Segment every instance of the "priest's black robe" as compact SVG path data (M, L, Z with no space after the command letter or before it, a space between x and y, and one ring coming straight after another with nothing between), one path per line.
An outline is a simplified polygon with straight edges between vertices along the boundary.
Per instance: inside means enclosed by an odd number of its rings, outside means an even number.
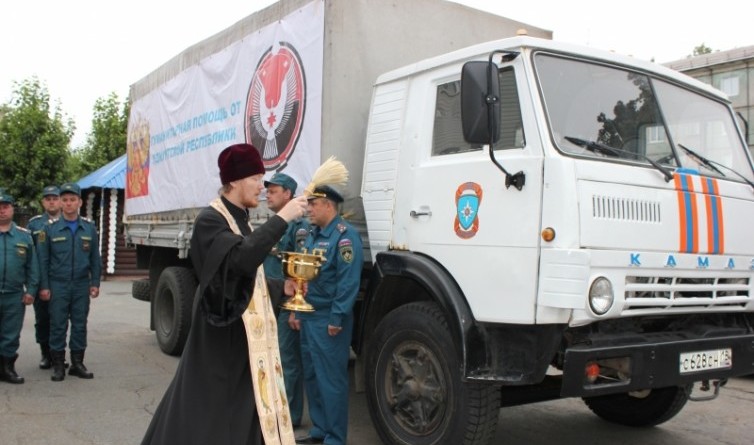
M249 363L247 338L241 316L248 304L256 270L285 231L288 224L281 218L275 215L252 233L247 224L248 212L221 198L245 237L234 234L223 216L211 206L202 210L195 221L190 250L190 257L202 283L208 283L202 295L195 301L191 327L183 353L174 378L157 409L142 441L142 445L210 445L258 445L264 443L255 404ZM271 295L282 296L282 282L268 282Z

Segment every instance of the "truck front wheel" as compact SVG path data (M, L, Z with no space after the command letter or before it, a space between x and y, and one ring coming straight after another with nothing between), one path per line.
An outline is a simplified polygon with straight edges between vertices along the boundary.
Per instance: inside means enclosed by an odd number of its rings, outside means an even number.
M669 420L681 411L688 400L691 390L691 386L679 386L603 396L587 398L583 399L587 406L598 416L605 420L618 424L635 427L648 427L657 425Z
M397 445L486 444L493 438L496 429L500 405L500 387L476 383L462 383L458 356L445 317L436 304L427 301L402 306L392 311L380 322L367 347L365 368L366 392L370 414L377 431L384 443Z
M167 354L177 356L181 354L190 328L192 305L197 285L197 281L191 269L180 267L166 267L161 274L155 292L153 307L154 324L158 343L162 351Z

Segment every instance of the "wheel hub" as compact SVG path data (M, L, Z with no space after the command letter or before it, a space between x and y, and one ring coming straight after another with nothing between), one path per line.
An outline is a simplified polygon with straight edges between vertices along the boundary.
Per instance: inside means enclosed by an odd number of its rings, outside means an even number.
M386 397L397 422L405 429L416 435L427 435L436 429L441 423L445 415L447 394L445 378L437 356L429 349L421 343L409 340L398 345L393 352L386 374Z

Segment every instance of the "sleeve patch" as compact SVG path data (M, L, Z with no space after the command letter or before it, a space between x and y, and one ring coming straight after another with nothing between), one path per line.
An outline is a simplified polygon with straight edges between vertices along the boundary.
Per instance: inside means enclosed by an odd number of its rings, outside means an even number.
M349 244L345 245L339 244L339 250L340 256L343 261L347 263L351 263L353 260L353 247L350 243L349 239Z

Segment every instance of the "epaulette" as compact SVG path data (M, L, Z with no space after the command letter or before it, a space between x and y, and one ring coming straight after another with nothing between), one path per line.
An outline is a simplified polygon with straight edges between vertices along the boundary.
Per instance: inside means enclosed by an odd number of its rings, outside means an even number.
M337 230L341 233L343 233L347 230L347 226L344 224L340 223L336 225Z
M32 233L27 229L23 227L17 226L16 226L18 230L19 230L26 233Z
M43 215L41 214L34 216L33 217L29 219L29 222L33 221L37 219L42 218Z
M81 217L82 220L87 222L91 224L94 224L94 221L93 220L86 217L81 216L83 217Z

